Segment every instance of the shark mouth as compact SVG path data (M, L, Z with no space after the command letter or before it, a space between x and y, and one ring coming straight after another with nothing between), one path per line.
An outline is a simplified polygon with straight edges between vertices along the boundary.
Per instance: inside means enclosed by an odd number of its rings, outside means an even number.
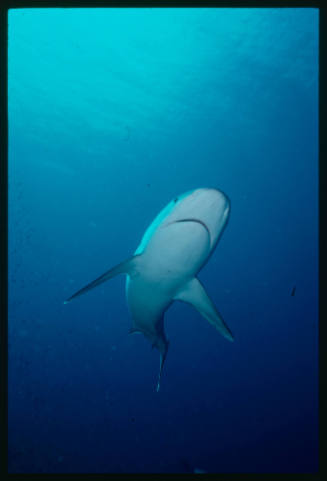
M174 221L177 222L194 222L199 224L203 226L207 232L209 236L210 241L211 241L211 237L209 229L206 224L202 221L198 219L194 218L187 218L178 220Z

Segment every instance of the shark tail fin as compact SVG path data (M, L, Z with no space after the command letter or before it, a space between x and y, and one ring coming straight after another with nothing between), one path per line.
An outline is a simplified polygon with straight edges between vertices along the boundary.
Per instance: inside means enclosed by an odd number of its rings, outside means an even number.
M119 274L128 274L132 276L137 272L137 267L140 255L136 255L131 257L107 271L102 275L81 289L75 293L64 302L66 304L75 298L91 290L106 281L110 279Z
M169 345L169 341L166 340L164 344L159 348L160 352L160 365L158 381L156 389L157 393L158 392L160 388L160 385L163 367L167 354Z

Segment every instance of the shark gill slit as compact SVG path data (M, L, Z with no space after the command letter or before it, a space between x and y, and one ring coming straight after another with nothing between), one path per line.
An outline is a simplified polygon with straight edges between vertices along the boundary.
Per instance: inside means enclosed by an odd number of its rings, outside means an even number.
M198 219L194 218L187 218L178 220L174 221L177 222L193 222L198 223L203 226L206 230L209 236L210 241L211 241L211 237L210 232L206 224L202 221Z

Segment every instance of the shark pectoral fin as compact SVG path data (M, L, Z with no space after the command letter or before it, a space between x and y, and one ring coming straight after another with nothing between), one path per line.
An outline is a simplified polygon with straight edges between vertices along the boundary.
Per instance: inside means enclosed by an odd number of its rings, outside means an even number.
M108 280L119 274L128 274L131 276L135 275L138 269L137 265L140 257L140 255L136 255L126 260L114 267L109 270L89 284L75 293L63 303L66 304L75 298L98 286L99 285Z
M219 313L200 282L197 278L193 278L182 288L174 298L174 300L180 300L188 303L197 309L202 316L206 319L226 338L232 342L234 339L232 334Z

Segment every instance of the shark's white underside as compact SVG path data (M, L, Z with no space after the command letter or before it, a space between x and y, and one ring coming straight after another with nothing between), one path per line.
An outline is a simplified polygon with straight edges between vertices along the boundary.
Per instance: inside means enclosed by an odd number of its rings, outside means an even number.
M230 201L224 193L215 189L201 188L183 194L171 201L157 216L146 231L133 257L114 267L69 298L66 303L118 274L127 274L126 287L127 301L132 319L132 325L130 332L142 332L160 352L160 370L157 390L159 390L161 375L169 344L164 333L164 314L173 301L178 300L190 303L227 339L233 340L233 336L196 276L208 259L215 247L228 219L230 208Z

